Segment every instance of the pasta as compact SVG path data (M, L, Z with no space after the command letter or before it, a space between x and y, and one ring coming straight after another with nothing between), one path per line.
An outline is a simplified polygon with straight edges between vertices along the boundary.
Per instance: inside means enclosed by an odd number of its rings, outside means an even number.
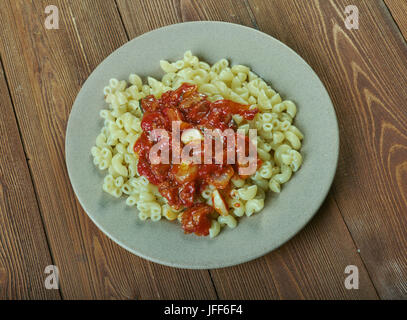
M205 95L210 103L226 99L258 111L251 120L239 114L233 114L232 118L238 132L249 139L249 132L253 129L257 130L257 138L251 141L257 148L257 155L261 163L254 174L247 176L240 176L232 173L228 178L231 184L227 196L214 185L209 184L198 192L201 202L216 209L210 215L207 234L212 238L216 237L225 226L232 229L236 228L241 217L250 216L261 211L268 191L280 193L283 187L300 168L303 162L303 158L300 152L304 135L293 123L297 113L297 106L292 100L285 100L261 78L244 65L230 65L226 59L221 59L212 66L200 60L188 50L180 60L173 62L162 60L158 62L165 75L159 80L148 76L145 83L136 73L129 74L128 81L111 78L103 91L108 108L101 110L100 115L104 124L100 134L96 137L95 144L90 151L95 166L105 172L102 189L115 198L126 197L125 204L138 210L138 216L140 220L160 221L163 216L166 220L185 222L186 216L185 208L178 208L172 205L157 186L138 171L140 156L133 148L143 134L142 121L145 112L142 108L142 101L153 95L155 99L160 99L169 91L178 89L185 83L196 86L198 92ZM185 146L198 141L204 141L204 136L200 130L192 128L183 131L180 139Z

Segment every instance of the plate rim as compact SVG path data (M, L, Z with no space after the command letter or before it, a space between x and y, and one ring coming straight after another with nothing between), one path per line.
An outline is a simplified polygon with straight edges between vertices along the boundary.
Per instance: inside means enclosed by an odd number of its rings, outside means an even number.
M93 223L111 240L126 250L142 258L162 265L183 269L192 269L196 270L224 268L242 264L262 257L279 248L288 242L298 234L316 215L327 198L328 194L331 189L336 173L339 161L340 143L340 139L338 119L334 105L331 97L323 82L315 71L304 58L286 44L270 35L257 29L242 25L223 21L189 21L167 25L147 32L133 38L114 50L108 55L95 67L81 86L72 105L67 123L65 134L65 159L69 180L76 197L80 204L83 210ZM330 173L326 190L320 195L323 195L317 206L316 210L305 219L304 222L297 226L296 231L287 237L277 246L270 246L270 249L261 253L253 255L248 255L238 261L209 264L205 265L201 264L188 265L181 263L177 263L166 261L150 256L130 247L120 240L111 235L88 211L84 202L72 180L72 176L68 158L69 142L69 137L68 133L72 125L72 112L79 99L80 93L85 85L96 71L104 62L108 58L117 51L129 45L135 40L149 36L151 33L160 32L164 30L189 24L208 24L231 25L234 27L246 29L267 37L272 41L276 41L283 47L289 51L302 61L303 64L309 68L319 82L329 100L330 104L326 107L332 109L334 118L336 145L333 169Z

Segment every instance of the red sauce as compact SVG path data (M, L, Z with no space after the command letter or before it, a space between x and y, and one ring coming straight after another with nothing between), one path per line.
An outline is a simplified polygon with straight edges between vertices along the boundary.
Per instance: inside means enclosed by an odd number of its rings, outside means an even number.
M182 215L182 226L185 233L194 233L199 236L206 236L209 234L209 230L211 226L210 214L213 212L213 208L205 204L198 204L193 207L186 210Z
M258 111L257 109L249 109L248 105L239 104L229 100L219 100L211 103L205 95L198 92L196 85L185 83L177 89L165 92L159 100L152 95L148 96L141 101L141 106L144 112L141 124L143 132L134 145L134 151L139 155L138 168L139 174L145 176L150 182L158 187L160 192L168 201L171 206L178 209L188 208L183 214L182 223L183 228L186 233L194 233L198 235L208 235L211 223L210 216L214 209L204 203L199 194L207 184L212 184L224 194L229 190L230 179L242 164L229 165L226 161L226 144L224 148L224 155L222 163L215 164L215 153L213 148L213 159L212 164L203 164L203 152L202 156L202 164L151 164L149 157L149 152L153 145L158 142L156 137L151 137L148 133L155 129L165 129L170 137L170 160L171 158L171 139L172 121L181 121L180 131L194 127L202 132L205 128L225 130L230 128L236 131L236 127L232 119L232 114L239 114L247 120L252 120Z

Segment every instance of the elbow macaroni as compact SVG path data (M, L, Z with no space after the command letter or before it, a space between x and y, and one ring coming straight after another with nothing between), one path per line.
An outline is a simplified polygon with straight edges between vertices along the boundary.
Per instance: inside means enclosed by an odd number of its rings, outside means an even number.
M161 81L148 76L145 84L137 74L129 74L128 82L112 78L103 90L109 108L99 111L104 125L91 150L94 165L106 172L102 189L114 197L126 196L126 206L138 208L138 217L142 220L158 221L163 217L170 221L181 220L182 212L171 207L154 186L144 177L139 175L137 171L138 157L133 151L134 144L142 133L141 124L142 112L139 101L151 93L158 99L166 91L175 89L185 82L196 84L199 91L207 95L209 100L228 99L240 103L257 107L260 111L251 122L238 115L233 115L233 120L246 136L250 128L258 130L257 146L258 156L263 162L256 173L248 179L243 179L236 175L231 180L230 198L224 203L218 201L215 188L210 186L201 192L201 199L210 205L217 206L221 214L215 215L208 233L211 238L216 237L224 226L234 229L240 217L253 215L263 209L267 190L279 193L283 184L288 182L294 173L300 169L303 159L300 151L304 134L292 123L298 111L296 104L290 100L285 100L262 79L252 72L249 67L242 65L229 66L227 59L222 59L211 66L205 62L201 61L188 50L181 60L172 63L163 59L159 62L164 74ZM192 130L183 135L182 139L186 142L203 139L202 135Z

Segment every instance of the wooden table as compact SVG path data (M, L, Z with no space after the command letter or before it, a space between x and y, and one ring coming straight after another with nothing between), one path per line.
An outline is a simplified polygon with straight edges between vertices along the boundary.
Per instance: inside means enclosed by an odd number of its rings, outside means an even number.
M0 148L0 298L23 299L353 299L407 299L407 0L171 0L70 0L52 0L59 10L59 30L48 30L43 26L47 15L44 11L51 1L39 0L1 0ZM308 226L284 246L260 259L230 268L214 270L182 270L151 263L126 251L107 238L90 220L80 206L72 190L66 169L64 152L65 130L72 104L83 83L94 68L113 51L134 37L161 26L191 20L222 20L246 25L270 34L295 50L312 66L327 88L335 106L339 122L341 143L339 164L333 187L319 212ZM60 290L47 290L44 286L46 265L57 265L60 273ZM359 269L359 290L349 290L344 286L345 267L353 264ZM356 5L359 10L359 30L345 28L346 5Z

